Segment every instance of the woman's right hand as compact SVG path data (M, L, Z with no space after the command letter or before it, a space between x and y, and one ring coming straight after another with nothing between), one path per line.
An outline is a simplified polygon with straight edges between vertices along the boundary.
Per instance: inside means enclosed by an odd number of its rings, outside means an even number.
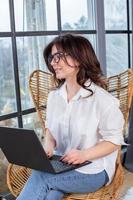
M49 158L53 156L54 148L53 147L49 147L45 149L45 151L47 155Z

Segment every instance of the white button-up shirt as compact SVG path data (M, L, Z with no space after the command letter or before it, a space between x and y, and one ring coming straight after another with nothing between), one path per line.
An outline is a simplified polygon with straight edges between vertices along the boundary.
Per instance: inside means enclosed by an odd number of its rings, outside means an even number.
M91 96L88 95L92 94L87 89L81 88L68 104L67 100L66 83L63 84L60 89L55 90L50 92L48 98L47 107L46 126L50 131L56 141L56 153L63 155L68 152L72 149L87 149L90 147L92 147L101 141L109 141L113 143L118 145L123 143L123 138L122 133L124 121L123 116L119 108L119 100L114 97L105 90L92 82L89 88L95 93ZM107 156L92 161L92 163L77 169L76 170L82 173L91 174L98 173L105 169L109 177L109 182L111 181L115 171L115 164L118 152L117 150ZM88 81L86 84L91 82Z

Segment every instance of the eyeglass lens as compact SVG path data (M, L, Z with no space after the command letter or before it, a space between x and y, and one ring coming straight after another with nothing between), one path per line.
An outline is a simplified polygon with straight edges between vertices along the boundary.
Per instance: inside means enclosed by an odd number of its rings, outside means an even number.
M48 59L48 63L51 64L52 60L54 63L58 63L60 61L60 57L61 59L64 55L64 53L62 52L58 52L52 55L49 55Z

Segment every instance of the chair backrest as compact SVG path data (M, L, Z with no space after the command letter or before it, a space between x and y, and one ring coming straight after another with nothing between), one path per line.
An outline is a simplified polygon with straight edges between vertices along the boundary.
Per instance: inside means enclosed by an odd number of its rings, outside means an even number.
M45 127L46 111L46 107L48 95L49 91L51 90L53 86L53 82L52 75L49 73L40 70L36 70L30 75L29 82L29 87L31 94L36 110L38 113L43 130L45 131Z
M124 133L126 129L128 121L129 113L129 112L131 105L133 94L133 70L129 69L125 71L124 72L114 76L109 77L107 80L107 91L117 98L119 99L120 103L120 108L123 114L125 121Z
M52 76L51 74L40 70L35 70L31 75L30 77L29 84L30 91L37 111L41 122L42 124L43 129L45 129L46 108L48 94L51 89L54 86ZM131 102L133 94L133 70L126 70L126 71L117 75L107 78L107 91L120 100L120 108L124 116L125 120L125 128L128 122L129 110L131 106Z

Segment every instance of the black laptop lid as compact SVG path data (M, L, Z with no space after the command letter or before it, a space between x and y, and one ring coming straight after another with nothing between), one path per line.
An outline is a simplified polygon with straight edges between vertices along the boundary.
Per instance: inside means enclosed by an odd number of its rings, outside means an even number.
M5 155L8 161L15 164L27 167L34 169L41 170L54 173L54 170L50 163L44 150L37 136L34 131L35 130L29 130L17 128L0 127L0 147Z

